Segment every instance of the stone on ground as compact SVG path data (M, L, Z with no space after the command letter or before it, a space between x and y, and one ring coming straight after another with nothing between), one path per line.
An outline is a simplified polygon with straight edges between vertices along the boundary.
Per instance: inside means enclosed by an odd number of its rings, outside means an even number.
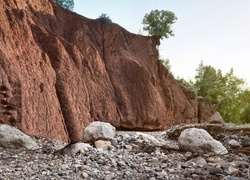
M99 148L103 149L107 149L111 147L112 147L111 142L108 140L97 140L97 142L96 140L94 144L97 149L101 149Z
M138 136L142 138L142 139L148 143L155 145L159 145L160 143L156 138L149 134L144 133L140 132L136 132L136 136Z
M179 148L186 151L189 151L201 154L205 153L224 154L228 153L227 149L222 145L222 143L214 139L208 132L203 129L191 128L184 130L180 135L178 140Z
M13 127L6 124L2 124L1 126L0 124L0 147L15 149L19 148L23 148L31 150L39 149L40 148L38 144L29 136L25 134L19 130Z
M111 140L115 135L115 127L114 127L109 123L102 122L96 121L88 125L83 131L83 141L86 142L93 142L100 139L105 140Z
M79 142L78 143L70 144L69 144L63 148L55 152L58 154L67 155L74 155L78 153L84 154L84 153L89 151L90 149L94 149L93 148L90 144Z
M215 112L208 120L209 123L216 124L224 124L225 122L223 118L220 114L219 112Z
M232 139L228 141L228 145L232 148L237 148L241 147L241 146L239 142L233 139Z
M250 138L245 138L247 139L244 139L241 143L243 147L250 147Z

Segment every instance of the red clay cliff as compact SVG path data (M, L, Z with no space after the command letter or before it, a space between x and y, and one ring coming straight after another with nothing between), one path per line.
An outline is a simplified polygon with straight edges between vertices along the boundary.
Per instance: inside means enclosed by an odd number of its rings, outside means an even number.
M211 106L200 106L195 95L181 86L161 63L158 59L155 39L133 34L116 24L101 22L97 20L92 20L66 10L56 5L50 0L28 0L24 1L10 0L3 0L0 4L0 110L0 123L9 124L28 134L54 138L59 140L76 142L81 139L83 129L92 121L102 121L109 122L118 129L139 130L163 130L177 124L198 122L199 117L207 118L201 115L203 110ZM206 116L211 116L210 112L206 111Z

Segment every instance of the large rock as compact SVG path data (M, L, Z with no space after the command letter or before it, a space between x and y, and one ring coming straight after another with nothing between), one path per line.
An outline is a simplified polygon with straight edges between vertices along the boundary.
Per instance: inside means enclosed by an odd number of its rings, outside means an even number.
M24 148L30 150L35 150L41 147L29 136L25 134L19 130L15 128L8 125L3 124L1 125L0 126L0 146L6 148L16 149L19 148Z
M156 47L156 42L154 38L132 34L116 24L109 24L95 20L88 19L55 5L52 0L29 0L23 1L9 0L0 2L0 111L0 123L12 125L29 134L48 137L64 141L78 142L82 136L82 129L94 121L107 121L119 129L142 130L163 130L177 124L198 122L198 117L206 118L212 116L202 116L203 111L207 106L198 107L198 101L194 94L180 85L158 59L158 53Z
M82 140L85 142L93 142L97 140L110 140L114 138L115 134L115 127L114 127L109 123L102 122L96 121L97 122L93 122L89 125L83 130L83 136Z
M178 140L179 148L183 150L197 153L201 154L205 153L224 154L228 153L227 149L222 145L222 143L216 140L206 131L203 129L191 128L189 129L185 129L180 135Z
M225 122L223 118L220 114L219 112L215 112L209 119L208 117L208 122L212 124L224 124Z

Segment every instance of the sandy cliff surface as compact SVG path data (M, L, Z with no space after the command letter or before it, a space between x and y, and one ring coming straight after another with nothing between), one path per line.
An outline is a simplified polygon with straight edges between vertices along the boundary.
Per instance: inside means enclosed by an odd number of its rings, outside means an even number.
M77 141L81 139L83 128L91 122L96 120L109 122L118 129L143 130L163 130L177 124L202 121L211 115L210 106L205 104L201 105L194 94L184 89L164 67L158 59L155 39L133 34L116 24L109 24L94 20L88 19L79 15L56 6L49 0L28 0L24 1L10 0L3 0L0 4L0 108L0 123L9 124L29 134L59 139L65 141Z

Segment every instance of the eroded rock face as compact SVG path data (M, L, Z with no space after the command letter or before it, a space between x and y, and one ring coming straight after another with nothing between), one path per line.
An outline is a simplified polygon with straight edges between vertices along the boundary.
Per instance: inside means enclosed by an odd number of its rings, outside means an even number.
M115 24L106 24L102 22L91 20L56 6L52 0L29 0L25 1L3 0L0 4L0 58L0 123L9 124L21 129L24 133L53 138L65 141L77 142L82 138L82 131L91 121L102 121L109 122L118 129L149 130L162 130L181 123L197 122L199 117L204 117L198 107L197 99L194 94L184 89L164 67L158 59L155 39L132 34Z

